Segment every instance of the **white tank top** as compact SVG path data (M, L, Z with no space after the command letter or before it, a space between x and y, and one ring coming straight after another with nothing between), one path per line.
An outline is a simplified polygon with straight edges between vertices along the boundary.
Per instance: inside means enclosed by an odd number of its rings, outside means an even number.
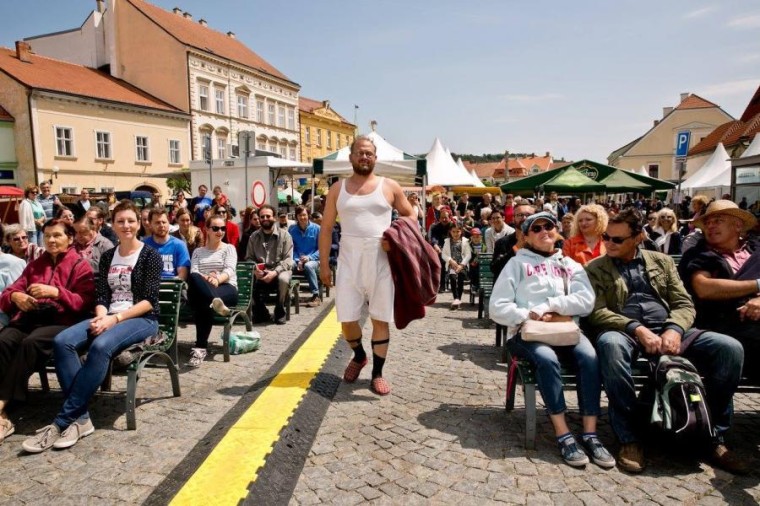
M383 233L391 225L392 207L388 202L383 191L384 177L380 177L375 190L366 195L352 195L346 189L346 179L341 182L339 195L337 201L337 209L340 220L342 236L365 238L382 238Z

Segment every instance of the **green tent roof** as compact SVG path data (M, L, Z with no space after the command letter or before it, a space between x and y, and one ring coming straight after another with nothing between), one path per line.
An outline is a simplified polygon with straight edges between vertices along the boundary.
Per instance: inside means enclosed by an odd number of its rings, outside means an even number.
M607 192L612 193L618 192L623 193L627 192L648 193L652 192L652 186L651 186L636 179L628 173L624 171L616 171L603 178L600 182L604 184Z
M622 191L639 192L649 192L653 190L669 190L674 188L675 184L646 176L624 171L615 167L584 159L560 168L538 174L501 185L502 192L518 192L535 191L543 186L543 191L551 191L574 190L578 192L618 192ZM585 189L566 187L560 189L550 188L547 183L553 180L561 174L571 170L579 172L600 186L590 189ZM616 184L626 180L631 185L635 184L632 179L644 184L648 188L623 190L615 189L624 186ZM616 173L624 175L612 179L609 190L600 182Z

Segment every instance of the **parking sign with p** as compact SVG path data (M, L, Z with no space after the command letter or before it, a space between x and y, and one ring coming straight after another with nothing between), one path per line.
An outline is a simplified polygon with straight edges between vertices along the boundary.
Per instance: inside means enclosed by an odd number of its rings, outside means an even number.
M676 151L676 158L686 158L688 153L690 141L690 131L682 131L677 134Z

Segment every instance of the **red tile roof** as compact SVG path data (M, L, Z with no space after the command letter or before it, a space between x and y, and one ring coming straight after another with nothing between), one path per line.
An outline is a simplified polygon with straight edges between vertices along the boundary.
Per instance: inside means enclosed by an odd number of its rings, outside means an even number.
M508 163L510 177L516 177L527 176L530 170L534 165L538 165L541 172L548 170L553 162L551 156L532 156L534 157L509 158ZM479 178L488 178L492 177L497 179L504 178L505 164L503 158L500 162L487 162L481 163L463 162L468 171L473 167Z
M167 11L142 0L126 0L132 5L177 40L184 44L225 58L285 80L290 81L290 79L238 40L225 34L204 26L181 15Z
M9 113L1 106L0 107L0 121L14 121L14 120L13 116Z
M730 148L736 145L741 141L751 142L755 135L760 133L760 113L756 113L747 123L741 120L736 120L722 124L696 145L690 149L688 155L691 156L707 152L711 152L716 148L718 143L723 143L725 148L730 151Z
M25 63L18 60L15 49L0 47L0 70L27 87L40 90L45 90L156 109L175 112L182 112L170 105L127 83L97 70L33 54L30 55L31 63Z
M693 109L706 108L719 107L719 106L694 94L689 94L675 109Z
M758 114L760 114L760 86L759 86L755 93L741 117L740 119L745 122L749 122L751 118L755 117Z

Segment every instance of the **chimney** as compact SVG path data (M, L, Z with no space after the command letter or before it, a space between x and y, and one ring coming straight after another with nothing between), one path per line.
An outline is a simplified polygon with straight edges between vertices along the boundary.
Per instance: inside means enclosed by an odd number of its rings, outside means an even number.
M178 7L174 7L173 9L173 13L177 15L182 15L182 10Z
M655 127L659 124L659 120L655 119L653 122L653 126Z
M329 100L325 100L321 103L323 103L323 107L328 108L330 107L330 102Z
M680 93L680 98L681 102L682 102L688 98L690 96L690 92Z
M103 0L96 0L96 11L101 14L104 13L105 9L105 1Z
M184 12L183 16L187 19L192 20L192 14L188 12Z
M198 21L200 25L206 27L208 24L205 19L201 19Z
M234 32L230 31L228 31L227 34L228 37L232 39L235 39L236 37Z
M663 118L673 111L675 109L672 107L663 107Z
M31 63L31 46L27 42L21 41L16 41L16 45L17 57L21 62Z
M551 154L550 151L546 151L545 153L545 157L549 158L550 156L551 158Z

